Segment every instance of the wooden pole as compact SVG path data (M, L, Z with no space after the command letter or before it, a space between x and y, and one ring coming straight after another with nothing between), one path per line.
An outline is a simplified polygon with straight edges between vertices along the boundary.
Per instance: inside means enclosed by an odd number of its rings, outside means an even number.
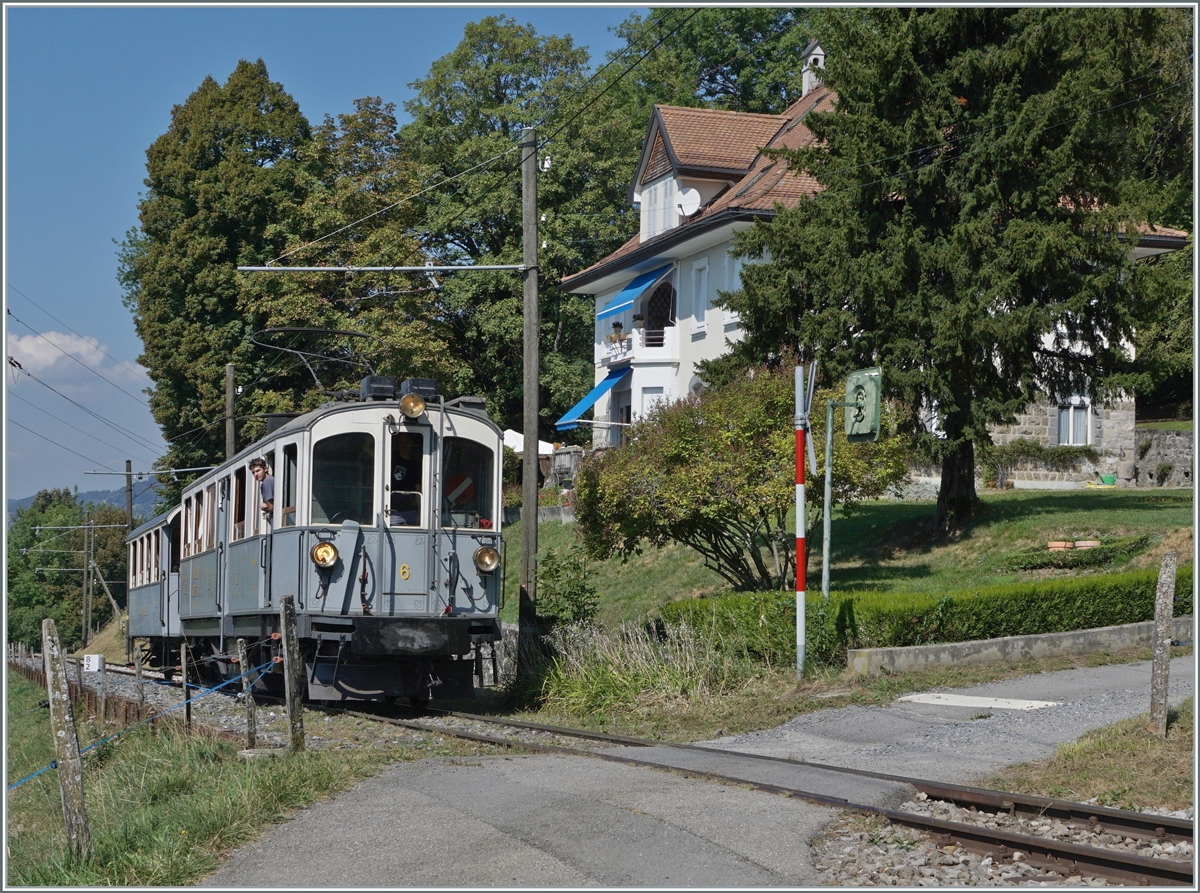
M305 751L305 735L302 704L305 687L304 668L299 649L296 615L293 596L285 596L281 599L280 608L281 631L283 643L284 669L287 715L290 729L289 750L296 752Z
M107 673L107 663L101 655L100 662L100 703L99 712L101 723L104 724L107 720L107 706L108 696Z
M192 707L189 692L189 678L188 667L190 652L187 642L183 640L180 647L181 667L181 677L184 705L184 711L185 729L190 733L192 722Z
M520 146L522 165L522 203L523 280L523 468L521 558L519 585L518 632L521 640L536 633L536 564L538 521L537 480L538 464L539 330L538 279L537 200L537 145L535 128L527 128L523 131ZM519 662L522 648L517 648Z
M256 704L253 693L253 681L250 676L242 676L242 692L246 710L246 734L247 748L256 748ZM244 638L237 638L237 649L239 665L242 673L247 673L251 668L248 657Z
M43 648L50 714L68 845L75 856L82 857L92 852L92 844L89 825L85 807L82 777L82 766L66 671L55 623L52 619L45 619L42 624Z
M1177 556L1176 552L1165 552L1162 558L1156 591L1150 718L1149 726L1152 732L1162 738L1166 737L1167 729L1168 686L1172 629L1173 609Z
M133 486L132 463L128 458L125 462L126 492L126 530L127 534L133 530Z
M145 691L142 673L141 653L134 653L134 660L135 679L138 704L138 719L141 720L145 707Z
M226 460L231 459L236 452L234 407L235 387L234 365L230 363L225 365L225 442Z

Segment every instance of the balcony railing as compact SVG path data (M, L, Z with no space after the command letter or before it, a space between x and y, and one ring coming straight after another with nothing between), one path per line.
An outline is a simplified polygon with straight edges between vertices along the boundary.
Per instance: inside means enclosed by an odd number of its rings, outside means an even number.
M607 336L595 347L594 361L598 364L624 360L647 361L677 360L679 356L679 329L676 325L662 329L651 329L635 328L619 337Z

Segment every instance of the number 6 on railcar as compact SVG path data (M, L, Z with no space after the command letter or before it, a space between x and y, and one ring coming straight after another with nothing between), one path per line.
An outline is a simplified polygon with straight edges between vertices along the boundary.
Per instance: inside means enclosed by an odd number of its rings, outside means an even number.
M249 659L256 666L280 655L279 604L284 596L294 597L309 699L332 701L471 697L486 656L494 662L499 630L502 435L478 397L443 401L431 380L408 379L397 396L393 378L373 376L363 380L358 402L335 402L286 420L257 442L185 487L181 504L129 534L129 637L147 640L150 655L166 668L179 662L182 642L207 679L232 678L241 672L233 659L239 636L250 645ZM249 465L257 457L265 460L272 480L259 483ZM265 686L283 690L278 669L264 677Z

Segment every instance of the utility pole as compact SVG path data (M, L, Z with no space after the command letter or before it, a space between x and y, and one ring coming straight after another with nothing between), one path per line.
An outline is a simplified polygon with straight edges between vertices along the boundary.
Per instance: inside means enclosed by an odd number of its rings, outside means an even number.
M81 648L89 643L91 624L90 595L90 545L91 519L90 510L85 513L83 532L84 542L83 546L84 558L83 583L81 619Z
M234 365L230 363L225 365L225 440L226 460L232 459L236 451L235 442L234 403L235 390L234 379Z
M133 486L132 465L131 460L127 459L125 463L126 491L126 530L127 534L133 530Z
M535 128L525 128L519 148L522 154L523 282L523 410L524 441L523 454L522 522L519 609L519 635L522 640L536 630L536 563L538 514L537 510L539 351L537 198L537 145Z

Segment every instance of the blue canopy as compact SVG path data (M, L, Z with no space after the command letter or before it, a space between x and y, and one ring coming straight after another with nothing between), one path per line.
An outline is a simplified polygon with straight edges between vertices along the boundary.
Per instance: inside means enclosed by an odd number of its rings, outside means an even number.
M663 279L672 269L672 263L636 277L630 282L601 310L597 314L597 321L620 313L632 305L640 295Z
M598 384L580 401L567 412L556 424L557 430L567 430L576 428L578 420L582 414L592 407L600 398L610 390L631 371L631 367L627 366L617 369L611 369L606 377Z

